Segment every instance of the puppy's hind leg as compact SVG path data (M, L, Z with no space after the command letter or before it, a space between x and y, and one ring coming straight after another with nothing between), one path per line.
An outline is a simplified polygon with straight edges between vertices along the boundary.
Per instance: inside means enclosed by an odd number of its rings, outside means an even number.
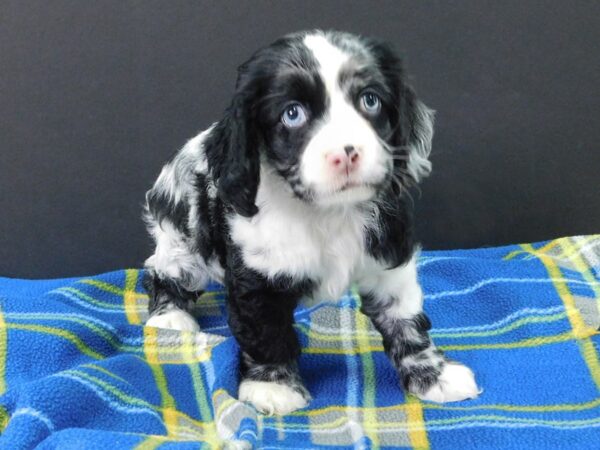
M154 223L149 229L156 242L156 248L154 254L145 261L146 272L144 280L144 284L149 296L149 305L148 309L150 317L146 324L148 326L180 330L199 331L198 325L189 312L195 301L201 294L208 281L208 274L202 258L193 248L186 238L184 233L178 229L169 221L165 219L159 223ZM149 223L156 219L149 218Z
M194 317L188 312L196 299L200 296L202 292L191 292L184 289L174 280L166 278L162 278L152 270L147 270L143 283L149 295L149 305L148 310L150 316L146 323L146 326L179 330L186 331L199 331L199 327Z

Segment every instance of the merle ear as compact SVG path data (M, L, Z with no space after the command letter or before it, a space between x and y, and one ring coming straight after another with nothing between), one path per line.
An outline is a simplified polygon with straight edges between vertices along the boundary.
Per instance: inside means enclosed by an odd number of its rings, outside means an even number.
M259 160L259 143L257 129L253 126L248 104L243 94L237 93L221 121L216 124L205 142L205 150L211 170L216 182L219 197L227 204L231 205L238 214L247 217L251 217L257 213L258 209L255 203L259 182L260 165Z
M411 177L417 182L430 174L432 167L431 163L428 158L430 154L433 136L434 112L418 99L413 89L406 85L402 84L400 88L399 122L398 133L398 140L397 144L407 149L408 153L407 169Z

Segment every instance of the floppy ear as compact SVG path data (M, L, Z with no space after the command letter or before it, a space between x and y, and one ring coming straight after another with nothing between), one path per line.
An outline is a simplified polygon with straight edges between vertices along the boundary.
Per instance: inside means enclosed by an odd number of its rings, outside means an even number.
M391 138L393 146L403 149L406 153L408 160L402 163L398 161L395 165L402 169L401 178L409 177L416 183L431 173L431 163L428 158L431 151L433 132L434 112L418 99L413 89L405 83L405 75L400 58L398 58L389 44L375 39L370 39L369 45L391 89L398 96L397 108L394 112L394 126Z
M432 166L428 158L431 151L433 134L434 116L434 111L430 109L422 102L417 97L413 89L405 85L401 85L400 90L399 122L397 144L407 149L408 157L406 169L415 182L419 182L423 178L430 174Z
M226 204L230 204L238 214L247 217L255 215L258 211L255 201L259 182L259 143L257 127L252 126L249 108L243 94L237 93L225 114L223 119L214 126L204 145L210 168L215 179L219 196Z

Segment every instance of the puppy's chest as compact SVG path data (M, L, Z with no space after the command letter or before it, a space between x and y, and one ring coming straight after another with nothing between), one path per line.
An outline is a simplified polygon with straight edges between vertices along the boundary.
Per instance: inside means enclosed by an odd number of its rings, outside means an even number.
M232 239L240 246L246 265L268 277L288 276L297 281L309 279L316 283L316 291L313 296L320 299L334 299L340 297L349 285L354 275L361 267L365 254L365 222L361 214L347 214L338 216L318 217L295 213L281 213L261 214L251 219L238 217L231 222Z

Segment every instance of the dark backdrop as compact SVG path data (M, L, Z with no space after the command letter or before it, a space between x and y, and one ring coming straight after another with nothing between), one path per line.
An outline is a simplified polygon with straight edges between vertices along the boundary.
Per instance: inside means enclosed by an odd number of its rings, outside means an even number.
M150 251L150 242L139 218L142 200L166 159L191 136L219 118L231 95L237 65L259 47L290 31L313 27L341 29L386 38L403 54L420 96L438 112L433 155L434 175L425 182L417 206L419 234L426 248L468 247L547 239L559 236L600 231L599 165L600 2L530 1L407 2L345 1L127 1L5 1L0 2L0 274L7 276L42 277L80 275L141 264Z

